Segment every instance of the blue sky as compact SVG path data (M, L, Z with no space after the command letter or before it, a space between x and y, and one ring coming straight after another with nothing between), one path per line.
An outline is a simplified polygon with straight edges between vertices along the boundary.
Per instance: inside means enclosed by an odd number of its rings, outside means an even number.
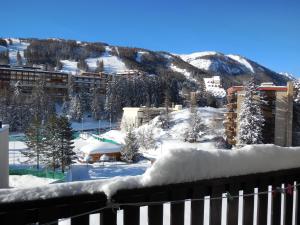
M219 51L227 54L231 53L243 55L268 67L278 72L285 71L300 76L300 0L294 0L170 0L109 0L105 1L99 0L53 0L49 1L33 0L1 1L0 26L0 37L32 37L43 38L54 37L90 41L100 41L115 45L140 47L155 50L163 50L178 53L189 53L197 51Z

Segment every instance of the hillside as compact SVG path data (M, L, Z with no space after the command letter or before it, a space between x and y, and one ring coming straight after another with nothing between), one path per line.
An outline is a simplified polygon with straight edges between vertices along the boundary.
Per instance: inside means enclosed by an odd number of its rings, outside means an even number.
M280 85L286 83L291 77L277 73L253 61L238 55L227 55L215 52L201 52L185 55L178 55L165 52L160 52L139 48L132 48L109 45L105 43L99 42L94 43L59 39L6 38L0 40L0 64L8 63L13 64L42 65L47 69L73 73L84 71L96 71L100 61L104 63L102 70L109 73L117 73L126 70L140 70L152 74L173 76L184 83L185 81L193 83L200 81L205 77L210 77L213 75L221 75L224 87L241 84L253 74L262 82L270 81ZM193 87L190 83L189 88ZM18 57L18 51L20 56Z

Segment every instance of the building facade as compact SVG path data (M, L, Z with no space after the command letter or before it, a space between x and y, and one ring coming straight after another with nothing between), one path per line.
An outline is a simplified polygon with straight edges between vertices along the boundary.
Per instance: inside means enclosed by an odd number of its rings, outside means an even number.
M7 125L2 125L2 122L0 122L0 189L3 188L8 188L9 186L9 161L8 157L9 143L9 135L8 137L9 131L9 126Z
M263 114L265 119L265 123L263 129L263 143L272 143L281 146L291 146L292 144L293 109L293 88L292 83L288 83L287 86L276 86L271 83L262 83L258 88L260 95L256 97L259 98L263 95L264 102L261 106ZM237 136L239 128L238 119L241 106L244 100L244 86L235 86L227 89L227 101L228 101L224 124L225 128L225 133L227 138L227 142L232 145L239 145Z
M155 117L159 115L164 111L167 109L163 107L157 107L159 108L153 107L124 107L123 110L123 114L121 124L121 130L125 130L130 126L135 128L147 123ZM182 105L175 105L174 107L170 108L169 107L170 112L177 111L182 109Z

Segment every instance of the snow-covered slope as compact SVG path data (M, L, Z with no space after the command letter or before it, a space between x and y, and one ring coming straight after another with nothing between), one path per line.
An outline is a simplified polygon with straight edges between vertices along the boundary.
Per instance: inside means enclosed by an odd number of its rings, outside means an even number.
M245 58L241 56L235 55L225 55L221 53L215 52L197 52L187 55L180 55L181 58L185 61L198 68L203 70L216 72L218 73L222 71L232 75L242 73L254 73L255 71L252 66L250 62Z
M117 56L112 55L111 52L111 47L107 46L105 51L101 57L92 58L88 58L85 60L89 68L89 70L93 71L95 70L97 66L97 62L103 61L104 71L108 73L115 73L122 72L128 70L124 62ZM77 72L79 72L79 69L77 67L78 62L74 61L66 60L60 60L63 65L63 67L61 71L64 72L75 74Z
M9 56L10 64L14 65L17 61L17 54L19 50L20 56L21 54L23 64L25 63L24 52L28 46L29 44L28 42L20 39L14 38L6 38L7 46L8 47L0 46L0 51L4 51L8 50L9 52Z

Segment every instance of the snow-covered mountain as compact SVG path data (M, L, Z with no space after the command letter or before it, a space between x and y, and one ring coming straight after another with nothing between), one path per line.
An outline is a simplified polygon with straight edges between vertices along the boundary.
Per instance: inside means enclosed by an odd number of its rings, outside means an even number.
M89 71L95 71L98 61L103 61L104 72L115 73L133 69L147 72L153 74L172 74L181 80L185 79L191 82L196 82L206 77L211 77L215 75L221 76L224 87L241 84L254 74L260 82L273 82L276 84L283 84L292 79L292 77L285 74L279 74L253 61L242 56L232 54L228 55L217 52L199 52L183 55L172 54L167 52L158 52L145 49L114 46L99 42L95 43L58 39L52 39L0 38L0 53L8 51L10 64L17 64L17 53L19 52L21 56L23 64L45 65L49 68L56 70L72 73L78 72L78 62L83 59L88 66Z
M225 77L233 83L240 83L246 79L243 78L250 76L254 74L258 80L262 82L267 81L271 81L277 84L282 84L289 80L293 78L285 74L281 74L273 71L245 57L238 55L230 54L226 55L222 53L216 52L197 52L191 54L183 55L179 55L183 60L200 69L210 72L218 74L224 78Z

